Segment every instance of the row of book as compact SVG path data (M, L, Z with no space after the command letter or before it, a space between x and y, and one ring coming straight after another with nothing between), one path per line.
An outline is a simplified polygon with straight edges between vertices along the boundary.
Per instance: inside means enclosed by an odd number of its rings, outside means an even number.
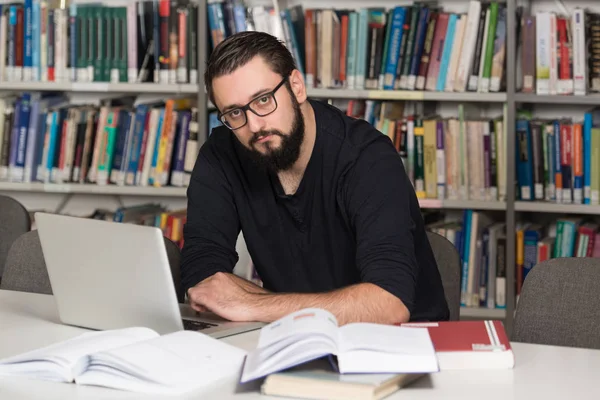
M600 201L600 108L593 108L584 114L583 121L570 118L548 119L532 118L530 113L522 112L516 122L516 165L518 188L518 199L526 201L538 201L542 200L567 204L585 204L598 205Z
M426 223L426 229L446 237L456 248L460 255L461 267L460 281L461 293L461 306L465 307L500 308L506 308L506 268L510 266L506 259L506 222L494 222L489 216L484 213L468 209L462 213L461 218L446 218L442 213L438 221Z
M521 221L517 223L516 230L516 294L520 294L523 283L529 272L538 264L551 258L570 257L600 257L600 225L595 221L584 218L561 218L547 224L529 221Z
M112 6L99 3L78 4L74 1L25 0L19 3L0 4L0 81L81 82L111 82L198 83L198 3L190 0L148 0L134 1Z
M0 181L59 183L94 183L100 185L152 186L157 187L170 186L187 187L199 149L198 132L198 112L193 100L183 98L136 104L133 99L112 100L100 105L72 105L62 96L25 93L15 98L0 98Z
M458 117L443 118L438 115L405 114L404 102L365 100L367 101L350 100L346 111L347 115L364 119L390 138L401 155L409 177L416 191L417 197L421 199L504 201L506 197L506 125L504 115L489 119L470 116L470 110L463 105L458 104Z
M526 12L522 15L521 24L522 37L520 50L521 56L522 92L543 95L584 95L589 92L600 92L600 13L595 13L578 7L569 15L548 11Z
M421 3L388 9L380 7L366 7L355 10L324 8L304 9L299 5L281 11L279 17L266 7L249 8L249 12L257 23L250 29L268 31L284 40L306 78L307 87L360 89L453 91L462 92L466 91L497 92L505 89L506 5L495 1L489 2L471 0L466 13L447 12L437 6ZM209 17L213 45L242 27L238 22L242 14L224 12L229 1L209 4Z

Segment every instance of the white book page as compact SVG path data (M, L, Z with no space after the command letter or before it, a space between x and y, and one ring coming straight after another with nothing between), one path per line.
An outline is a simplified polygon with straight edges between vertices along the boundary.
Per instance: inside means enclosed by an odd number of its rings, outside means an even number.
M314 308L309 308L292 313L262 328L257 348L248 355L243 371L242 382L246 382L289 367L330 354L335 354L337 350L337 344L338 326L336 318L328 311Z
M326 310L309 308L292 313L262 328L261 331L258 346L259 348L269 346L283 339L295 336L303 337L308 334L321 334L330 337L333 341L337 341L337 335L338 323L334 316Z
M247 352L241 349L199 332L187 331L180 331L149 340L95 354L90 357L90 364L86 372L75 379L78 384L102 386L150 394L179 394L209 386L225 379L237 381Z
M401 353L409 355L428 355L433 353L434 349L427 328L411 328L388 325L368 323L352 323L344 326L340 328L339 345L339 352L342 353L359 350L367 350L384 352L389 353Z
M265 348L259 348L249 354L244 365L241 382L247 382L251 380L263 377L270 374L302 364L308 361L314 360L330 354L335 354L335 343L329 338L322 335L312 335L293 341L285 342L286 346L275 345Z
M157 337L157 333L150 329L138 327L116 330L87 332L71 339L25 353L0 360L0 375L25 375L43 379L72 382L75 376L83 370L87 364L87 355L97 352Z

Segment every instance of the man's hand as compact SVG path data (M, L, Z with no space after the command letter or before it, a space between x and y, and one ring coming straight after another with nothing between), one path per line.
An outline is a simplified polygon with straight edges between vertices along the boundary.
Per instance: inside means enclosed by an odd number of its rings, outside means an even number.
M270 292L252 283L233 274L227 273L219 272L204 280L188 290L188 297L192 308L198 312L210 311L226 319L234 321L254 321L254 315L252 311L252 307L256 302L256 297Z

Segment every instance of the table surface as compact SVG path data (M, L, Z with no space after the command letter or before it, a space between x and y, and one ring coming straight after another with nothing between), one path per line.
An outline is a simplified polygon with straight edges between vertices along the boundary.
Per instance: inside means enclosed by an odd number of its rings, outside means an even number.
M600 367L600 350L593 350L519 343L512 343L517 366L511 370L494 370L444 371L430 375L388 397L387 399L458 399L495 400L524 399L564 400L574 396L578 399L600 399L600 387L596 384ZM67 339L82 333L84 329L64 325L59 322L53 296L0 290L0 359ZM89 400L112 399L139 399L140 394L98 387L90 387L28 379L0 377L0 399L16 400L37 398L64 400L84 398ZM223 385L213 388L215 392L193 393L180 398L257 399L266 399L270 397L259 395L260 380L252 383L241 385ZM259 330L222 339L226 342L246 350L251 350L257 344ZM166 398L159 396L141 396L145 398Z

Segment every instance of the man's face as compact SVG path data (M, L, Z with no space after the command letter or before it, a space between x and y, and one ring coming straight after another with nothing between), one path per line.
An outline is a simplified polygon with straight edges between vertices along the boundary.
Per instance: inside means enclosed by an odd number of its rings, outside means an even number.
M231 125L247 123L239 128L232 130L238 140L244 147L251 158L258 164L278 171L290 168L298 159L304 135L304 121L299 104L285 83L270 97L269 92L273 91L282 81L282 77L271 70L261 57L256 57L250 62L231 73L214 79L212 85L216 107L224 114L234 110L227 118ZM251 106L257 113L266 116L260 116L249 110L240 110L235 108L244 106L251 101Z

